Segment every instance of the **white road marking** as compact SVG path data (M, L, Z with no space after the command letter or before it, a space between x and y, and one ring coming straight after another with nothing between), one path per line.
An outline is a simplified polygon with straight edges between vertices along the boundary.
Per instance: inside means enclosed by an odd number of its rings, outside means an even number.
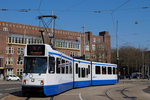
M10 90L17 89L21 89L19 88L9 88L7 89L3 89L6 90Z
M80 92L79 95L80 100L83 100Z
M61 95L70 96L74 96L75 95L75 96L79 94L61 94Z

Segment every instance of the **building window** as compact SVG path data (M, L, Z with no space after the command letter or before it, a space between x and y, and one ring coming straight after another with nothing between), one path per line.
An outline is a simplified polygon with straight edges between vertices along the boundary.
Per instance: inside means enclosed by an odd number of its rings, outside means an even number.
M74 42L76 41L72 42L74 41L69 41L59 40L55 40L55 47L67 48L78 49L79 49L79 42Z
M9 28L5 27L4 26L3 31L8 31L8 29Z
M0 58L0 67L3 67L3 58Z
M17 69L17 75L22 75L23 71L23 69Z
M17 43L17 36L15 39L15 43Z
M93 53L92 58L95 59L95 55Z
M92 51L95 51L95 45L92 45Z
M89 54L85 54L85 58L89 59L90 57L90 55Z
M93 42L96 42L96 38L93 38Z
M8 43L11 43L11 37L8 37Z
M89 51L89 45L86 45L86 51Z
M20 48L17 49L17 54L20 55Z
M8 75L13 75L13 69L8 69Z
M27 38L25 38L24 43L25 44L27 44Z
M23 63L23 58L19 57L18 56L17 63L18 65L22 65Z
M30 37L28 40L28 44L31 44L32 43L32 39Z
M6 65L12 65L13 63L13 58L11 57L6 57Z
M25 54L24 53L24 49L22 47L21 49L21 55Z
M77 56L81 56L81 53L79 52L77 52Z
M19 37L17 37L17 43L21 42L20 41Z
M70 52L70 56L75 56L75 53L74 52Z
M12 37L12 43L15 43L15 37Z
M18 48L17 51L18 56L19 55L23 55L24 53L24 49L22 48Z
M99 58L104 58L104 53L99 53Z
M13 54L14 52L14 48L12 47L6 47L6 54Z

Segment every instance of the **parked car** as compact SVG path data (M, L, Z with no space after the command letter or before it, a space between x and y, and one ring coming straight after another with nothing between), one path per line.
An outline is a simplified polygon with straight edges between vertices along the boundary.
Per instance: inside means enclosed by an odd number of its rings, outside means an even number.
M6 77L7 82L8 81L13 80L19 81L20 79L18 76L14 75L9 75L7 76Z
M139 72L135 72L131 74L131 78L135 78L139 79L142 78L143 75Z

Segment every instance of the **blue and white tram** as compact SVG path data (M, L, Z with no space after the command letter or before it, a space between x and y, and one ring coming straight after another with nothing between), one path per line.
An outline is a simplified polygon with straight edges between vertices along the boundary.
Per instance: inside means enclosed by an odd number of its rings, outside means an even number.
M25 50L24 59L24 68L22 84L22 93L31 92L35 91L36 92L42 92L47 96L57 95L58 94L70 89L75 88L96 85L115 84L116 84L117 80L117 76L116 71L117 66L114 64L107 64L96 62L92 62L84 60L79 59L75 59L62 53L52 49L49 45L45 44L39 45L31 45L31 44L26 46Z

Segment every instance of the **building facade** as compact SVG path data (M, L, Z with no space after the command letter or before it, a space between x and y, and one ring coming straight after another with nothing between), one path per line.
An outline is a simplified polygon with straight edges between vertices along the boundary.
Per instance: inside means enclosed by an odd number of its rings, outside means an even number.
M40 34L39 30L43 30L44 31L43 38L44 36L44 41L45 43L50 44L50 39L47 35L52 31L48 28L28 25L13 23L0 21L0 70L0 78L7 75L12 74L21 75L23 71L23 69L24 57L23 59L25 45L28 44L43 44L43 41L41 37L41 32ZM92 32L81 33L77 32L68 31L64 30L54 29L54 31L53 48L66 54L70 56L83 56L84 54L85 59L92 61L97 61L110 63L111 53L110 38L109 33L105 31L101 32L100 32L98 36L92 34Z

